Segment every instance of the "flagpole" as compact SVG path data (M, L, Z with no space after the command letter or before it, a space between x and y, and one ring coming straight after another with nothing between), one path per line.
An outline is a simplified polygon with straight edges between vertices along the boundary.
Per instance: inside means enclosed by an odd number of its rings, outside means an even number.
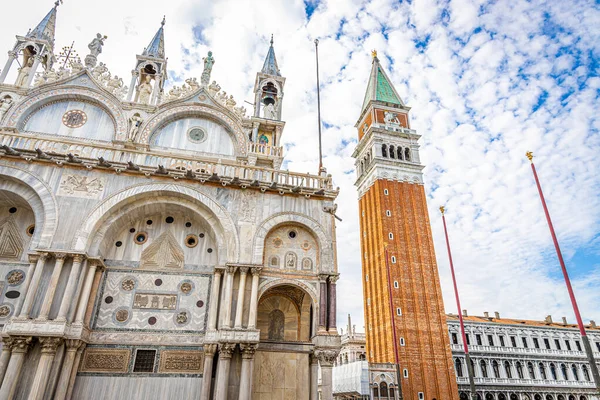
M472 400L477 400L477 395L475 387L473 365L472 365L467 343L462 312L458 290L452 258L445 217L445 208L442 206L440 210L442 217L443 224L449 260L455 295L461 332L469 380L471 395Z
M319 152L319 176L323 172L322 151L321 115L320 96L319 70L319 64L318 49L319 39L314 40L315 45L316 65L316 73L317 95L317 100L318 122L318 130Z
M596 388L597 394L600 394L600 376L597 365L594 358L592 349L580 313L564 261L559 245L541 187L533 160L533 152L527 152L526 155L530 162L532 170L541 201L557 255L560 264L567 288L579 329L586 353Z

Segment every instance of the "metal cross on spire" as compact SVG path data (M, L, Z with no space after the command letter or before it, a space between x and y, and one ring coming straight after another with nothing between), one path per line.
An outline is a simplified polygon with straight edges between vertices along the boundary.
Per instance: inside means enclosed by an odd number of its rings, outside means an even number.
M74 48L74 42L69 46L64 46L58 56L56 57L57 61L61 61L63 63L62 66L64 68L68 66L71 67L75 63L81 63L81 59L77 52Z

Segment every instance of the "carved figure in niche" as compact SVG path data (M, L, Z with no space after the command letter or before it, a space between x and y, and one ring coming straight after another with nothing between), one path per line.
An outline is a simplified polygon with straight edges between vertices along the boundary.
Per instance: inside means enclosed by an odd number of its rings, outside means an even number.
M207 57L204 57L203 60L204 64L204 68L201 77L201 82L202 86L208 86L210 79L212 68L215 62L214 58L212 56L212 51L209 51Z
M159 308L159 297L157 296L152 296L151 304L151 308Z
M215 97L215 96L221 89L220 85L217 84L216 81L213 81L208 87L209 94L213 97Z
M302 269L307 270L312 270L312 260L309 258L304 258L302 262Z
M291 269L295 269L297 264L297 257L295 253L291 252L290 252L286 254L285 262L286 264L286 268Z
M11 97L10 96L6 96L5 98L0 101L0 121L6 113L11 107L13 103L13 101Z
M274 267L278 267L279 265L279 258L275 256L274 255L271 259L271 266Z
M259 144L268 144L269 142L269 140L267 136L263 134L259 138Z
M146 295L136 294L134 301L134 308L146 308L146 307L148 304L148 296Z
M268 119L272 119L272 120L276 119L276 112L275 108L273 104L267 104L264 108L264 118Z
M188 317L187 312L183 311L181 312L179 312L176 316L176 322L179 324L184 324L188 321Z
M130 127L128 133L127 139L129 142L133 142L137 141L137 136L143 120L140 115L141 114L136 113L129 119L130 125Z
M23 87L27 85L28 78L34 62L34 58L30 57L28 60L19 70L16 82L15 83L16 86Z
M150 99L152 92L151 78L150 76L146 76L144 81L138 86L138 103L144 104L148 104L150 103Z
M104 36L99 33L97 33L97 35L88 46L88 47L90 51L90 55L97 57L102 51L102 49L104 44L104 40L106 40L108 36Z
M280 309L275 309L269 313L269 323L268 340L284 340L285 326L285 315Z
M398 124L399 126L400 122L398 118L397 119L397 114L392 112L386 111L384 113L384 121L386 125L394 124Z

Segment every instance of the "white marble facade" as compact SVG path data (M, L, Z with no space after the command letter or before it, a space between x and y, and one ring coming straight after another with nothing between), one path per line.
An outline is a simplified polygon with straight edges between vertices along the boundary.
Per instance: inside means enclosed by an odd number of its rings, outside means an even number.
M4 71L0 77L0 314L3 346L0 355L0 399L285 399L290 398L331 399L331 369L340 344L335 325L335 289L338 276L335 243L335 220L330 211L337 195L330 176L301 174L280 170L282 149L252 143L261 131L282 133L284 122L251 117L214 83L206 83L213 63L206 62L201 84L190 78L189 85L162 96L166 63L162 25L148 48L137 57L129 93L96 58L86 57L86 66L58 73L47 63L32 63L31 81L19 76L19 87L5 80L12 75ZM57 16L56 6L28 37L19 37L6 65L10 69L17 57L28 57L27 42L44 51L53 46L53 31ZM286 80L263 69L256 79L276 81L281 91ZM271 365L287 365L275 374ZM275 61L272 46L269 60Z

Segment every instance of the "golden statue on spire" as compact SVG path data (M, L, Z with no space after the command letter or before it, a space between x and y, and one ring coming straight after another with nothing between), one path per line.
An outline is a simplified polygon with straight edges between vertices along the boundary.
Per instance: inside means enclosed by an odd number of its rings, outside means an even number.
M373 49L371 53L372 54L372 58L375 58L373 59L377 58L377 51Z
M440 206L442 207L439 207L441 213L443 216L445 212L445 208L444 206Z
M533 153L531 151L527 151L526 153L526 157L528 158L531 163L533 158Z

